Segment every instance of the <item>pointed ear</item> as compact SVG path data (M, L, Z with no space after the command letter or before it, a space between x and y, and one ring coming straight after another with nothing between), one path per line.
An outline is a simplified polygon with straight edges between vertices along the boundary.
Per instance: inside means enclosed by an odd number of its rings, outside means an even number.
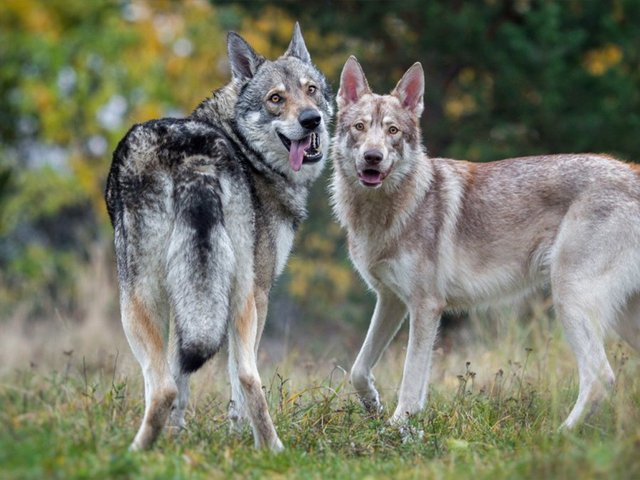
M350 56L344 66L341 74L340 85L337 97L338 108L343 108L351 103L354 103L365 94L371 93L369 86L363 71L355 56Z
M424 106L423 100L424 92L424 72L421 64L418 62L411 66L403 76L391 93L399 99L404 107L411 111L417 116L421 116Z
M264 58L255 52L252 48L241 36L234 32L229 32L227 39L228 55L232 74L235 79L242 80L247 80L253 77L258 68L263 63Z
M303 38L300 27L298 22L295 23L293 34L291 41L287 49L284 54L284 56L293 56L301 60L306 63L311 63L311 59Z

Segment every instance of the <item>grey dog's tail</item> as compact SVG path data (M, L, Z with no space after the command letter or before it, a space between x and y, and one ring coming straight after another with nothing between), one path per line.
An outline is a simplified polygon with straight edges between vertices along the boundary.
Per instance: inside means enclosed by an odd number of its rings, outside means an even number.
M170 238L167 256L167 288L173 308L178 341L180 365L183 372L190 373L198 369L217 352L226 337L229 315L229 301L234 260L233 248L224 226L219 183L215 176L185 170L177 179L174 192L175 222Z
M228 148L214 128L191 120L163 119L134 126L116 148L105 194L109 214L115 229L115 243L121 290L148 296L147 303L156 305L158 290L166 290L174 315L181 369L188 373L195 371L217 351L225 339L229 317L229 297L235 260L233 248L224 226L222 195L216 165L229 156ZM168 320L167 312L157 312L162 318L155 318L160 324ZM166 252L164 240L168 239Z

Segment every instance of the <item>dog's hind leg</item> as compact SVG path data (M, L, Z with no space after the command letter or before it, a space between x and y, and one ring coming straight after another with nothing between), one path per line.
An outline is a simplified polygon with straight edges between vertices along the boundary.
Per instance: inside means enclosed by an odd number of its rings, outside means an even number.
M599 289L598 281L591 278L581 283L571 282L552 281L552 287L555 311L563 326L566 337L576 358L579 376L579 391L577 400L569 415L560 427L570 429L586 415L593 413L614 382L614 374L607 358L604 346L604 326L607 322L607 316L613 312L606 310L608 294L598 295L597 290L607 292L607 288Z
M382 354L401 326L407 310L405 304L392 292L384 287L380 287L377 293L377 301L373 316L364 342L351 370L351 381L365 409L371 412L379 412L381 408L379 396L374 384L374 378L371 371L378 361Z
M184 429L186 425L184 417L189 398L189 375L182 371L179 351L180 347L177 335L174 330L171 339L169 353L169 363L172 375L176 383L178 390L178 395L169 419L169 424L172 429L174 434L178 434Z
M268 307L268 292L256 286L254 293L257 315L257 327L255 345L255 353L257 359L259 346L264 328L266 320Z
M281 451L283 446L277 434L268 410L267 402L263 391L256 360L256 343L258 331L258 322L254 290L251 291L239 307L229 330L229 371L234 392L234 402L241 402L241 405L234 405L240 413L244 413L248 416L252 426L256 448L268 448L274 451Z
M640 230L636 220L640 214L640 208L635 198L621 199L617 196L623 192L599 191L600 197L594 196L587 197L586 201L574 203L565 216L550 255L551 286L555 310L564 328L565 334L576 358L579 375L579 391L576 403L561 428L572 428L584 416L592 413L600 402L609 392L614 381L614 374L605 353L604 341L609 329L616 326L616 319L621 320L620 313L624 312L625 304L637 290L640 279Z
M638 352L640 352L640 293L634 293L627 301L625 307L618 316L618 320L615 322L614 327L619 336Z
M166 360L166 336L167 324L166 311L152 295L146 295L139 291L123 291L121 293L122 321L125 333L134 354L141 366L144 378L145 404L144 418L131 446L132 450L148 449L154 443L166 422L177 394L177 389Z

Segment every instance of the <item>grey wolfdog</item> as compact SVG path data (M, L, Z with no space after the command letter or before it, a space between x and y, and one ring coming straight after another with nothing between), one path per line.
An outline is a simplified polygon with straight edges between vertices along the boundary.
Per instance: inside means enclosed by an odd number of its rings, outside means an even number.
M217 352L228 333L230 377L232 388L229 416L234 425L248 418L252 427L256 446L278 451L283 448L269 414L256 362L257 350L267 312L268 295L273 281L282 271L291 248L295 230L305 217L306 198L311 184L320 175L329 142L327 125L332 114L331 94L324 76L313 66L297 23L290 44L284 55L272 62L257 54L237 33L228 34L228 52L233 80L201 103L188 118L156 120L133 126L116 148L106 188L106 203L114 227L122 322L129 343L142 369L145 386L145 413L131 449L150 448L169 419L170 426L182 428L188 399L188 377Z
M481 164L427 156L422 144L419 119L423 110L424 77L421 65L417 62L404 75L390 95L373 94L356 59L352 56L344 65L338 97L337 129L331 146L334 165L332 188L335 213L348 233L350 256L356 268L378 297L367 336L351 370L352 382L366 409L381 409L371 370L409 313L409 339L398 403L390 422L398 424L425 407L433 346L441 314L446 309L463 309L487 304L546 285L551 288L554 307L578 363L579 391L577 402L560 428L570 428L595 408L615 379L604 349L604 335L613 328L637 350L640 346L640 169L603 155L571 154L517 158Z

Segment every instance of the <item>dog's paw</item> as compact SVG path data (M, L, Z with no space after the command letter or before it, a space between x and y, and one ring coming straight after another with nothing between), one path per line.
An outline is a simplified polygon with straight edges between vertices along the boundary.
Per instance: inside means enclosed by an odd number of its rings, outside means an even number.
M574 424L571 424L566 420L558 427L557 432L559 434L565 434L569 433L573 430L575 426Z
M397 410L392 417L387 421L390 427L397 430L401 437L402 443L409 443L423 440L424 435L424 431L409 424L410 415L408 412L400 413Z
M377 399L373 400L366 398L361 398L361 403L364 409L368 414L373 415L381 415L384 409L383 405Z
M359 396L360 401L365 411L370 415L375 416L379 416L383 413L384 409L383 405L380 401L378 392L374 389L366 394Z
M274 453L279 453L283 451L284 451L284 446L281 441L277 436L275 440L273 443L270 447L270 450Z
M240 434L248 427L250 423L248 419L244 417L237 417L231 418L230 416L229 429L229 434Z
M176 408L173 408L168 420L167 427L170 432L174 435L178 434L182 431L186 429L186 422L184 418L184 410L181 411Z
M128 450L130 452L138 452L144 450L144 449L140 444L139 442L134 441L129 445Z
M393 414L389 420L389 424L395 426L399 426L407 424L407 423L411 417L417 414L421 411L423 407L421 403L417 402L405 402L397 406Z
M418 429L414 427L407 424L397 426L403 444L417 442L421 441L424 437L424 430Z
M389 418L388 422L390 426L400 428L408 424L409 419L412 413L407 409L400 408L396 408L395 413Z
M237 415L229 415L229 429L230 433L241 433L250 423L248 418L243 416Z
M249 423L248 417L239 409L234 401L230 401L228 409L229 429L230 433L241 433Z
M175 438L179 437L182 433L186 431L187 429L184 422L183 421L181 425L171 424L167 425L166 430L169 436L173 438Z

